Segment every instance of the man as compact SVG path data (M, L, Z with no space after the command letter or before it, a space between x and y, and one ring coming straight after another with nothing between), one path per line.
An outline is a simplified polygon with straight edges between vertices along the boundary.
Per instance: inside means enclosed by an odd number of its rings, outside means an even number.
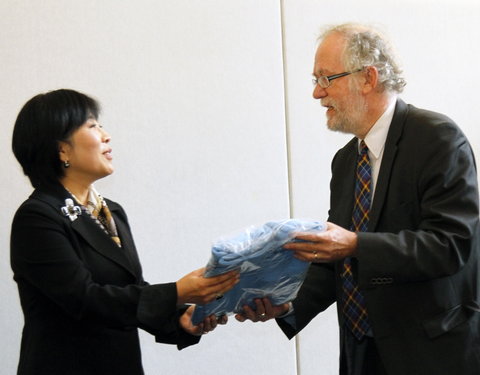
M478 375L480 371L480 338L479 207L476 169L473 153L466 137L452 120L443 115L406 105L398 96L405 84L386 39L375 30L361 25L345 24L328 29L321 37L314 64L315 87L313 95L327 110L328 127L332 130L350 133L356 136L335 155L332 164L331 197L327 232L315 234L299 234L296 238L307 241L285 245L300 259L312 262L306 279L296 299L290 304L272 306L268 299L257 300L257 311L245 307L245 312L236 316L238 320L264 321L274 317L289 339L303 329L318 313L337 301L341 345L340 374L437 375Z

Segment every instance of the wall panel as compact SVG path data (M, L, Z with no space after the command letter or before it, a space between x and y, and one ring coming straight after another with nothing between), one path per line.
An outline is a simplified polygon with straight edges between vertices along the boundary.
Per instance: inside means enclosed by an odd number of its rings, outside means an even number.
M18 357L22 318L15 285L11 278L8 256L9 226L15 209L31 190L9 151L13 122L21 105L34 94L61 87L73 88L96 96L104 106L100 121L111 134L116 173L96 185L102 194L123 204L129 216L147 280L153 283L172 281L205 264L209 258L211 242L216 238L268 220L285 218L289 216L281 43L280 5L277 0L226 1L222 0L132 1L47 1L4 1L0 3L0 50L2 65L0 77L3 87L0 112L3 123L1 137L2 178L0 196L2 209L0 242L4 253L1 260L2 302L0 306L0 325L3 344L10 343L1 353L2 373L14 374ZM156 344L150 335L141 334L146 374L274 373L289 375L295 371L294 344L285 339L273 322L262 326L246 323L242 326L232 318L229 324L204 337L199 345L180 351L171 346Z
M322 27L326 25L348 22L359 22L373 24L384 30L391 38L398 51L408 84L402 96L404 100L417 106L445 113L455 120L468 136L476 154L480 154L480 133L478 129L475 111L480 81L474 66L480 55L480 31L476 25L480 15L480 4L473 0L440 0L399 1L387 0L367 0L359 2L354 0L331 1L311 0L283 0L283 7L286 80L286 106L290 162L292 215L324 220L328 215L329 196L330 162L336 151L350 140L351 136L329 131L326 127L325 110L312 96L311 76L317 38ZM338 373L338 332L335 306L332 307L312 321L298 337L298 357L299 375L330 375Z

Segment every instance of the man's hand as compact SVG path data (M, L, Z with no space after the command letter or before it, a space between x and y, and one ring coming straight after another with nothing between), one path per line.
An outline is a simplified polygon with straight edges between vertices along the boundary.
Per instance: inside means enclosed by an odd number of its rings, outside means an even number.
M299 260L317 263L330 262L346 258L355 255L357 247L357 234L332 223L328 222L326 231L318 233L300 233L295 236L295 239L302 240L302 242L291 242L284 245L284 249L290 250L295 252L294 256Z

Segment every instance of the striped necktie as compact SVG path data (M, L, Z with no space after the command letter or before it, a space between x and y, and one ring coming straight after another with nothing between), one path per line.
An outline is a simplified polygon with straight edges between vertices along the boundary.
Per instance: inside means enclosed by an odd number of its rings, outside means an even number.
M343 268L341 276L343 283L343 291L342 295L343 309L346 325L359 341L369 331L370 326L365 305L364 297L359 290L354 275L351 258L346 258L343 263ZM371 184L371 168L368 153L368 149L363 139L360 144L360 153L357 160L354 209L353 209L351 230L358 232L363 232L367 230L372 195Z

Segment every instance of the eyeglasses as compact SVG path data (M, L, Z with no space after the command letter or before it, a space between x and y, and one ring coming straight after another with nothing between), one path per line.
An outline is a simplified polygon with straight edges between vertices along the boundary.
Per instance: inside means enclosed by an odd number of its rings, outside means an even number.
M359 72L363 70L363 68L359 68L359 69L353 71L336 74L328 76L323 76L323 75L316 78L312 78L312 82L314 86L318 85L322 88L328 88L333 80L355 73Z

